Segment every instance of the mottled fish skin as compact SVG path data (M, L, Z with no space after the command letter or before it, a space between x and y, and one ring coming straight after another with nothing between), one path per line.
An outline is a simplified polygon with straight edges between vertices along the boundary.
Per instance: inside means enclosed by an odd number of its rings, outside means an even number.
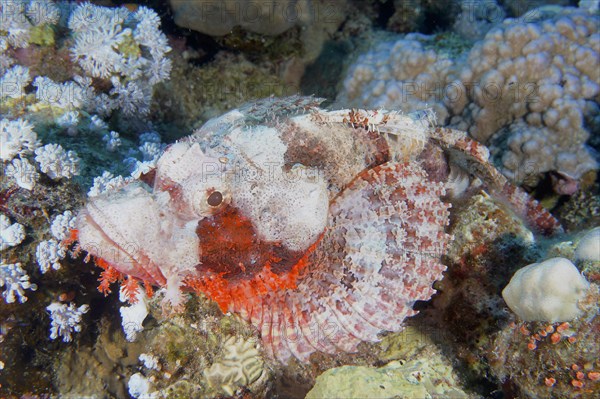
M102 291L107 293L109 284L128 274L128 290L135 301L135 281L166 288L165 302L180 310L183 299L182 290L195 290L216 301L224 312L235 312L257 328L267 355L284 363L294 358L307 363L313 353L355 352L360 341L377 342L381 332L402 330L404 319L416 314L412 304L432 298L434 282L441 279L446 268L440 261L452 237L446 233L451 207L444 178L451 166L480 179L491 194L511 205L527 221L544 235L562 231L553 217L520 189L513 186L490 164L488 150L459 131L434 126L434 115L427 110L412 116L386 110L323 110L317 98L295 96L281 99L271 98L250 103L208 122L190 137L170 146L159 160L151 185L126 186L92 200L78 215L79 246L93 255L103 270ZM439 152L433 163L424 154L433 147ZM431 169L445 160L444 153L452 165L440 164L440 172ZM142 213L135 207L145 203ZM135 220L136 213L146 220Z

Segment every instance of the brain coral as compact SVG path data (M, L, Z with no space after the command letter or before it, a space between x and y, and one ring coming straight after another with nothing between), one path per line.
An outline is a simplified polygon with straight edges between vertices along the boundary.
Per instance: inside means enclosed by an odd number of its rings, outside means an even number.
M476 43L468 53L451 57L436 49L436 38L412 35L392 42L381 43L375 50L363 55L350 67L337 102L344 106L400 108L408 112L427 104L437 111L442 121L469 132L476 139L489 145L506 176L519 183L532 174L536 179L542 173L554 171L578 180L585 172L596 168L597 164L585 143L590 134L588 123L600 113L598 104L600 89L600 49L599 16L583 10L564 8L554 14L529 12L528 19L508 19L489 31L483 40ZM534 20L538 15L547 19Z
M262 358L258 349L259 343L251 339L246 341L240 337L230 336L223 344L223 352L221 357L208 368L203 371L205 377L209 386L228 395L233 395L238 388L246 387L255 391L259 390L261 386L265 384L268 378L268 372L265 367L265 363Z

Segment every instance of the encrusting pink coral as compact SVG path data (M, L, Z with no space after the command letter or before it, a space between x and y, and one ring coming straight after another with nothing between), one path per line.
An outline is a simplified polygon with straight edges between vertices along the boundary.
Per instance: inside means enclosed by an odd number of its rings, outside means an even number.
M415 314L413 303L431 298L433 281L440 280L445 267L440 260L451 237L444 231L449 222L450 203L444 202L452 183L443 179L459 166L480 178L491 193L513 204L515 209L541 232L550 233L561 230L555 219L519 189L512 187L488 161L488 150L457 131L431 127L432 114L424 113L411 117L394 112L351 110L328 111L318 108L320 101L309 96L259 100L208 122L193 135L168 147L152 175L91 199L77 217L77 233L80 247L92 255L103 270L99 289L106 294L111 284L119 279L134 302L138 283L166 287L165 303L181 309L184 290L194 290L214 300L224 312L235 312L258 328L268 355L285 363L291 356L306 362L313 352L355 351L360 341L377 341L379 332L400 330L404 319ZM428 154L432 144L444 150ZM447 167L431 170L444 163Z

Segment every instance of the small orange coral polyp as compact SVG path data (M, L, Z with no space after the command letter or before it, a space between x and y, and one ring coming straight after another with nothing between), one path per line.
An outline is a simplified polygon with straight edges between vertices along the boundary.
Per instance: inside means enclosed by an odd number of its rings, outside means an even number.
M545 380L544 381L546 386L551 387L555 385L556 381L556 379L551 377L549 378L545 378Z
M307 264L308 255L314 250L319 240L305 251L290 251L277 242L265 242L260 239L250 220L245 217L233 206L228 206L221 212L200 221L196 230L200 244L199 252L201 264L197 266L198 276L186 278L186 286L198 292L203 293L216 302L223 312L236 309L236 305L245 304L244 308L248 308L248 302L272 292L296 288L296 281L300 272Z
M600 372L599 372L592 371L588 373L588 378L593 381L599 381L600 379Z

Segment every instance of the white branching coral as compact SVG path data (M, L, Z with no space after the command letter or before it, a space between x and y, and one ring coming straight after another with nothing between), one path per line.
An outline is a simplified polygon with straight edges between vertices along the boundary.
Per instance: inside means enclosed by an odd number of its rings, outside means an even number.
M75 224L76 216L69 210L61 214L57 215L51 224L50 230L53 236L59 241L67 239L70 235L71 230L75 229Z
M129 81L124 84L117 78L113 77L111 80L113 88L110 92L114 99L116 106L126 115L132 115L138 112L142 114L147 114L150 110L149 98L151 94L147 91L151 88L143 85L141 82L135 81Z
M60 14L58 6L50 0L32 0L28 1L20 0L2 0L0 3L0 21L1 31L6 32L6 36L9 44L16 48L24 48L28 46L32 33L32 29L36 26L40 26L46 24L55 24L59 21Z
M66 252L64 248L60 245L58 241L53 239L49 240L45 240L39 243L36 249L36 257L38 265L42 273L45 273L52 268L52 269L57 270L61 268L60 260L66 256Z
M20 263L8 264L3 259L0 263L0 286L5 288L2 295L6 303L13 303L17 300L21 303L26 302L28 298L25 295L25 288L34 291L37 289L37 285L29 282L29 277L22 268Z
M48 144L35 150L36 155L35 159L40 165L41 171L53 179L68 178L79 174L79 159L74 151L65 151L63 147L57 144Z
M39 178L39 174L36 169L34 165L30 163L28 159L24 158L14 158L11 163L6 166L5 171L6 177L13 178L19 187L29 190L32 190Z
M126 158L124 163L128 164L132 171L131 173L131 177L138 179L140 176L149 172L156 167L156 163L162 153L163 153L166 146L160 142L160 136L154 132L149 132L140 135L140 145L138 149L142 156L142 160L141 161L133 157Z
M69 28L74 32L75 42L71 50L72 57L89 76L110 79L113 87L108 97L115 102L109 106L113 109L118 108L124 113L130 115L137 113L145 114L149 112L149 103L153 85L168 78L171 70L171 61L164 57L171 49L168 45L166 36L160 31L160 20L155 11L142 6L133 15L125 8L106 8L85 3L75 8L69 20Z
M161 368L159 361L159 359L155 356L150 354L144 353L143 353L139 355L139 360L144 366L145 367L151 370L160 370Z
M139 399L157 399L159 396L158 392L150 392L152 388L149 378L138 372L131 376L128 382L128 391L130 395L134 398Z
M108 126L106 122L101 118L97 115L93 115L90 120L89 129L92 131L96 131L96 132L108 129Z
M10 219L6 216L4 214L0 214L0 250L4 250L11 247L15 246L19 244L23 241L25 237L25 233L24 226L18 223L11 224Z
M82 315L89 310L89 305L83 305L76 307L72 302L68 305L60 302L54 302L45 308L50 313L51 321L50 338L54 340L59 337L62 337L63 342L71 342L73 333L81 331L81 325Z
M26 15L34 25L53 24L57 24L60 17L60 12L58 6L51 0L33 0L29 2L26 8Z
M87 3L76 8L70 18L69 26L76 34L75 46L71 49L73 56L79 63L91 76L107 78L115 74L123 74L131 78L141 72L153 70L160 70L159 75L168 77L170 70L170 62L162 62L162 69L152 65L164 61L164 55L172 49L168 46L166 36L159 30L160 20L154 11L145 7L140 7L131 17L128 10L124 8L108 8L91 5ZM163 80L146 73L148 78L153 78L157 81Z
M8 43L5 37L0 36L0 73L2 76L6 72L8 68L14 64L14 60L7 54L6 55L6 51L8 48Z
M0 99L9 98L21 98L25 93L24 88L30 83L31 79L28 68L19 65L15 65L10 69L6 71L0 79Z
M133 17L139 23L133 32L134 38L139 44L148 50L151 56L151 60L147 68L146 75L149 79L152 85L169 78L172 65L170 60L165 58L165 54L171 50L168 44L166 36L159 30L160 24L160 19L154 10L144 7L140 7Z
M69 111L60 116L57 120L57 124L62 127L67 129L72 127L76 127L79 122L80 118L80 113L77 111Z
M28 46L32 25L25 15L25 2L21 1L0 1L0 23L2 31L6 32L8 43L14 47L20 48Z
M105 134L102 138L102 139L106 144L106 149L111 152L114 152L122 143L119 133L114 131L109 132L111 133Z
M78 76L75 76L73 81L58 83L47 77L43 76L39 76L34 79L33 84L36 88L36 99L40 102L52 106L71 110L76 109L93 110L101 105L97 104L98 100L96 97L94 90L91 86L91 79Z
M148 114L154 85L169 78L172 65L166 55L170 50L166 36L160 31L160 19L154 10L141 6L134 13L124 7L109 8L86 3L75 5L57 4L50 0L16 0L0 2L0 98L18 98L23 96L25 88L33 78L33 84L36 88L36 98L40 103L73 111L81 110L106 116L118 109L127 115ZM18 65L11 67L16 61L10 57L18 47L27 48L31 42L38 44L40 37L53 35L53 28L45 25L59 25L70 30L71 40L67 41L72 60L80 66L83 76L75 76L70 80L58 83L46 76L36 76L24 66ZM92 78L109 80L111 85L101 85L106 90L91 87ZM58 122L64 126L69 120Z
M144 161L155 162L158 158L163 153L165 146L160 143L160 141L146 141L141 144L138 148L142 155ZM144 137L149 137L148 135ZM152 137L149 138L153 139Z
M0 158L4 161L10 161L17 155L30 153L38 147L39 143L37 139L37 135L33 130L34 126L25 120L21 119L14 120L2 119L0 122Z
M71 50L72 56L87 73L94 77L108 78L113 73L122 70L126 59L117 51L118 45L124 45L126 40L131 41L131 30L122 26L129 12L124 8L112 9L85 3L74 10L69 21L69 26L75 33L75 42Z
M94 178L92 187L90 189L87 193L88 197L95 197L107 191L117 189L123 186L133 180L131 177L124 178L120 175L115 177L113 174L105 170L102 175Z

